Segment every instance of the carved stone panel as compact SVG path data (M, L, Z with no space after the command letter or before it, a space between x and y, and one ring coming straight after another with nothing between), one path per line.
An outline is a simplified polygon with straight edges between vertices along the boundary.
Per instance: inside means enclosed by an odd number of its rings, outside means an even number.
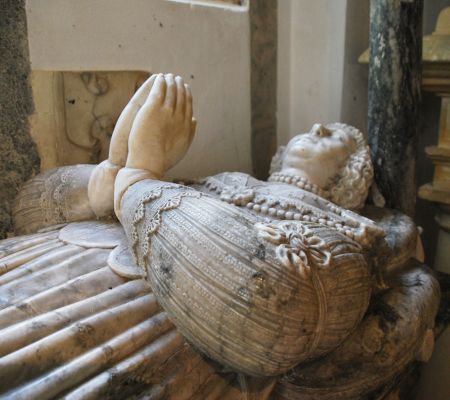
M41 161L41 169L45 170L59 166L83 163L97 163L107 158L110 140L115 124L120 113L136 90L150 73L139 71L89 72L41 71L36 70L32 72L31 78L35 110L30 121L31 134L37 145Z

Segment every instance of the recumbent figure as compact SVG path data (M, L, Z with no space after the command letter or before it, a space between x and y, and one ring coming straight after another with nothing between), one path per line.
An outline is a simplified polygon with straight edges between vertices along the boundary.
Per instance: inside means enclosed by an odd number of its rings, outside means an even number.
M0 394L14 398L67 398L71 399L144 397L157 398L296 398L301 399L362 398L388 382L411 361L429 359L433 346L433 326L439 298L438 283L416 259L417 230L410 219L394 211L364 206L373 175L368 148L361 132L345 124L314 125L310 132L296 136L275 155L268 183L242 173L224 173L197 180L175 183L163 181L165 173L183 157L193 139L196 125L189 86L178 76L158 74L146 81L123 111L114 130L108 159L96 166L84 165L60 168L37 175L21 189L14 212L17 237L0 242L0 328L3 340L0 344Z

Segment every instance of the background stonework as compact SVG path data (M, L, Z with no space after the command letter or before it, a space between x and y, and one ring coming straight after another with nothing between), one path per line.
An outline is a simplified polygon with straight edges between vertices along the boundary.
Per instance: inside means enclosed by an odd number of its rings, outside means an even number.
M30 136L28 126L28 117L33 110L33 105L31 91L28 80L30 70L28 52L25 0L0 0L0 93L0 238L6 237L7 232L11 230L11 218L10 214L12 203L22 183L39 170L39 157L35 146Z

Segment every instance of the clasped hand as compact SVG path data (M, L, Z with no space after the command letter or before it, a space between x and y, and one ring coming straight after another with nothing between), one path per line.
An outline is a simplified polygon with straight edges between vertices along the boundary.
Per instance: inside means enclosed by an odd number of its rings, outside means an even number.
M189 85L185 84L180 76L158 74L150 77L135 94L120 116L111 141L110 154L109 160L117 165L146 170L159 179L185 155L191 143L195 133L196 121L193 117L192 97Z

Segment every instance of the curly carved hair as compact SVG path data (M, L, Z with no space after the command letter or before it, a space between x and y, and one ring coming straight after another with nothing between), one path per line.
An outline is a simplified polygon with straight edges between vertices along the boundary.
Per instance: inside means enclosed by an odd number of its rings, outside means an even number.
M352 126L340 123L326 124L326 128L332 130L340 129L350 133L356 142L357 146L356 152L351 155L347 162L339 172L327 185L324 189L329 191L331 201L345 208L355 210L362 208L364 205L371 185L373 181L373 167L370 156L370 151L365 138L362 132Z

